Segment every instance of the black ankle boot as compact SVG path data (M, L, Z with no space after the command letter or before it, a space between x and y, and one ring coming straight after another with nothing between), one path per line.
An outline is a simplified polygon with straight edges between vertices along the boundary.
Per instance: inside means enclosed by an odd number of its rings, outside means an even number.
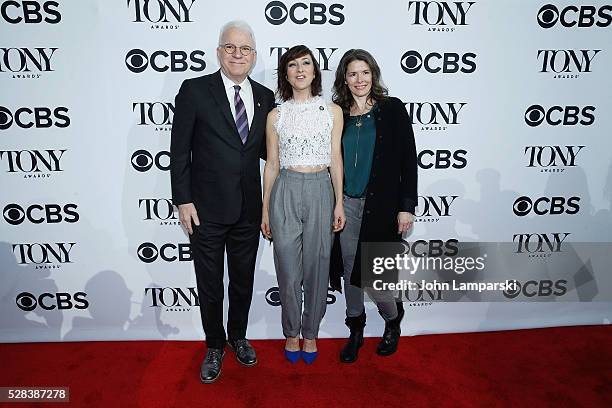
M396 302L397 305L398 315L395 319L385 322L385 328L383 336L377 347L377 354L384 356L388 356L396 352L401 334L401 329L400 325L401 321L404 316L404 310L402 302Z
M345 324L350 328L350 337L340 353L340 361L346 363L351 363L357 360L359 349L363 343L363 330L365 326L366 316L364 311L360 316L354 317L347 317L345 320Z

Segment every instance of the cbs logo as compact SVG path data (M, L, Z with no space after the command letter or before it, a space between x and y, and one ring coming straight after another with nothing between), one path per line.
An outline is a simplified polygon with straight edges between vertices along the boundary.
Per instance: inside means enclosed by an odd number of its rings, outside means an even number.
M294 23L299 25L309 23L315 25L321 25L327 23L334 25L340 25L344 23L345 18L341 11L345 7L340 4L331 4L329 7L321 3L295 3L289 8L283 3L279 1L273 1L268 3L265 9L265 17L270 24L277 25L283 24L288 18Z
M63 207L57 204L47 204L43 205L35 204L28 207L24 210L19 204L7 204L3 210L3 215L6 222L12 225L18 225L27 220L35 224L47 223L54 224L62 222L74 223L79 220L79 214L76 212L77 204L65 204Z
M564 125L575 125L580 124L586 126L593 124L595 119L593 112L597 109L593 106L586 106L582 108L575 106L553 106L547 109L539 105L532 105L525 111L525 120L526 124L532 127L540 126L544 121L551 126Z
M567 28L575 26L580 27L591 27L595 25L598 27L608 27L612 22L612 5L605 5L597 9L593 6L588 5L578 6L571 5L564 8L560 11L554 4L546 4L539 9L537 16L538 24L543 28L551 28L560 22L562 26Z
M6 107L0 105L0 130L5 130L10 128L14 122L18 127L26 129L34 127L37 128L49 128L53 126L64 128L70 126L70 120L67 107L57 107L52 112L51 108L43 107L36 107L32 108L22 107L16 110L14 114ZM33 115L33 117L28 117Z
M73 294L60 292L58 293L43 293L38 296L36 296L28 292L23 292L16 296L16 304L21 310L29 312L34 310L39 307L45 310L55 310L53 309L64 310L76 308L81 310L88 308L89 304L86 293L82 292L77 292Z
M564 197L541 197L534 200L526 196L521 196L515 200L513 207L514 215L521 216L526 216L532 211L537 215L547 215L545 214L555 215L564 214L573 215L579 212L580 208L579 203L581 197L571 197L567 199Z
M206 64L203 58L205 51L195 50L188 55L186 51L172 51L168 52L161 50L152 52L149 57L144 50L138 49L132 49L127 54L125 58L125 63L128 69L134 73L142 73L150 66L155 72L165 72L169 70L172 72L184 72L188 70L196 72L201 72L206 68ZM190 64L188 65L188 56Z
M567 280L560 279L556 281L548 280L532 280L522 283L516 280L510 280L514 283L513 287L509 287L508 289L504 290L503 294L506 298L511 299L517 298L520 294L528 298L536 297L561 296L566 294L568 289L567 286Z
M455 53L445 53L441 54L437 52L428 53L424 58L418 51L410 50L403 54L400 63L402 70L408 74L415 74L423 68L429 73L440 73L449 74L461 72L467 74L472 73L476 70L475 53L469 52L462 55Z

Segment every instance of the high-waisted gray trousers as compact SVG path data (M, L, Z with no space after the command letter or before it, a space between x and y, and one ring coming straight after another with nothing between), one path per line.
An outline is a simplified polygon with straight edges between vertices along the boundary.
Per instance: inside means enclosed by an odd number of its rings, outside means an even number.
M269 216L273 240L274 258L281 304L283 333L287 337L298 337L301 331L303 338L312 339L317 337L321 320L325 314L327 297L332 237L333 210L335 202L333 189L327 169L314 173L304 173L282 169L271 190ZM302 309L302 286L303 290L303 312Z

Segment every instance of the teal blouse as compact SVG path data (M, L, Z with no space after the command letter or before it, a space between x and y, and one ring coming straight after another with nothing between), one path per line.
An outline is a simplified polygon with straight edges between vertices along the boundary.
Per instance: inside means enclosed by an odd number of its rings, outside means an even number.
M376 127L374 113L378 106L376 105L366 114L359 116L350 116L346 117L343 133L342 141L344 168L344 194L350 197L357 198L363 197L369 180L372 162L376 136ZM362 126L356 126L360 120Z

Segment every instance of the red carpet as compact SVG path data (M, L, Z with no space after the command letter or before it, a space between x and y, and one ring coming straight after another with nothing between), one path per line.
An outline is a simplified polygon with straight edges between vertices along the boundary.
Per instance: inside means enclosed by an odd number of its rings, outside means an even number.
M31 406L128 407L309 407L436 407L509 406L534 408L544 406L612 407L612 328L608 326L573 327L482 333L434 335L403 337L397 354L383 359L374 354L377 339L368 339L361 351L359 361L351 365L341 364L336 357L344 340L319 340L320 356L313 366L292 366L282 358L282 341L253 341L260 361L256 367L246 368L239 365L231 353L226 353L221 380L211 386L199 383L198 372L205 347L199 342L109 342L5 344L1 346L0 386L70 386L71 404L36 404ZM5 404L17 407L26 404Z

